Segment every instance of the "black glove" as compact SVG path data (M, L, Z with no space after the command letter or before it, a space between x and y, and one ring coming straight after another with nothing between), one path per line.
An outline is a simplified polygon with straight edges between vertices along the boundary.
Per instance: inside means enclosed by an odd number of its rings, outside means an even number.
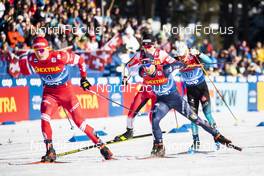
M124 76L122 79L122 85L127 86L128 85L128 81L127 76Z
M80 81L80 84L84 91L85 90L89 90L92 85L90 83L86 78L87 77L82 77Z

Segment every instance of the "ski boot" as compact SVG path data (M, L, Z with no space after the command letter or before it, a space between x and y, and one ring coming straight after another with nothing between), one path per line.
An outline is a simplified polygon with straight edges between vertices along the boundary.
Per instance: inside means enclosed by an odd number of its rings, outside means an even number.
M199 136L197 135L193 135L193 143L189 149L188 148L188 153L191 154L192 154L199 150L200 148L200 143Z
M108 147L104 144L100 144L99 146L100 152L105 159L107 160L111 160L113 155L113 154Z
M154 157L164 157L165 155L165 148L162 141L157 143L157 142L154 141L153 147L151 152L151 156Z
M114 140L115 142L128 140L129 139L133 138L133 129L127 128L127 131L123 134L115 137Z
M42 156L41 158L41 162L54 162L56 159L56 154L55 149L54 149L52 144L52 140L46 140L44 141L46 145L46 155Z
M215 146L215 150L220 150L220 144L221 146L220 142L218 142L214 137ZM214 123L210 126L212 126L212 128L216 129L218 132L217 128L216 123Z

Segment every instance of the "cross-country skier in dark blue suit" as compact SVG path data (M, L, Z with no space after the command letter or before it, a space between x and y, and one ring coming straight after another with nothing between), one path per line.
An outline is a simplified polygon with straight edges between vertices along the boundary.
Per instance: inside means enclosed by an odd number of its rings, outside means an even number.
M139 74L143 79L143 83L148 86L151 86L152 89L157 96L157 100L155 104L152 109L153 114L152 123L152 127L154 138L154 142L151 154L155 156L161 157L165 155L165 149L163 144L162 135L162 131L159 124L161 119L172 109L176 110L191 121L200 126L214 137L215 141L219 142L224 145L228 145L231 144L231 141L227 139L208 123L200 118L191 108L187 102L180 96L178 92L174 81L171 74L173 70L182 68L184 65L178 62L172 64L164 65L155 65L151 58L147 58L142 61L142 65L139 70Z

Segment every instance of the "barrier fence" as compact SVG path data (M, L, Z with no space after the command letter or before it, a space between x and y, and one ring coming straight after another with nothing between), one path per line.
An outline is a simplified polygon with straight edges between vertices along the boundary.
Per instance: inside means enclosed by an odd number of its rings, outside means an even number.
M37 76L33 75L32 76L16 79L5 77L0 77L0 122L9 121L34 120L40 118L40 106L42 98L42 84L40 79ZM264 82L263 76L253 76L248 78L228 77L212 77L217 87L225 99L227 103L233 111L264 111ZM79 86L79 78L74 75L71 79L71 81L74 86L74 90L86 117L86 118L111 117L127 114L127 110L98 96L86 91L83 91ZM100 77L96 78L89 78L89 79L93 85L92 90L93 90L108 97L117 102L129 107L132 102L135 95L139 89L140 85L133 83L126 87L121 86L121 81L119 77ZM221 112L228 110L212 86L208 81L208 85L211 97L212 109L215 112ZM54 116L54 118L66 118L66 114L60 106ZM178 81L176 84L180 93L184 95L184 84ZM149 111L152 102L148 102L141 112ZM141 78L133 77L132 82L138 81Z

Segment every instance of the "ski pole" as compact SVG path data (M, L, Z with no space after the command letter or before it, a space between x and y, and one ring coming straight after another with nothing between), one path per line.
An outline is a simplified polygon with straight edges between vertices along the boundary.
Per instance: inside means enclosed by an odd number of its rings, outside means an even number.
M176 110L174 108L173 112L174 110L174 114L176 122L176 128L179 128L178 120L176 114Z
M63 107L62 108L63 110L66 115L67 118L71 127L71 130L75 129L73 128L75 127L71 124L73 123L71 122L69 117L67 113Z
M136 113L137 114L142 115L142 113L138 112L135 111L117 102L107 97L92 90L87 90L90 92L96 95L109 101L124 108L128 110ZM152 112L150 111L148 112L146 113L148 113Z
M213 86L220 97L228 109L234 119L235 119L235 120L237 124L238 120L231 110L227 103L226 102L224 98L218 89L210 78L207 72L204 68L205 67L201 66L202 69L205 74ZM197 58L197 60L199 63L200 64L201 64L199 60Z

